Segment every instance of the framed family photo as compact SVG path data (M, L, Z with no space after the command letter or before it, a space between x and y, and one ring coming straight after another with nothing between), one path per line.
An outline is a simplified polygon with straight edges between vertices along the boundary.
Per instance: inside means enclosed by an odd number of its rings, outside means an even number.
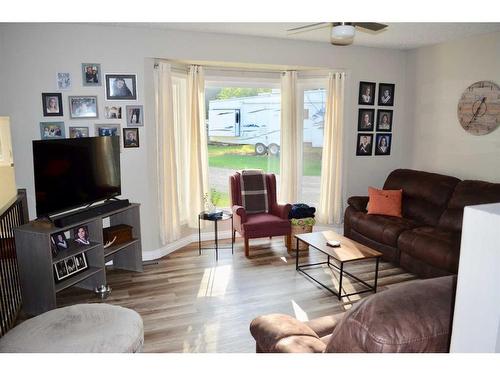
M374 118L375 110L373 109L366 109L360 108L358 111L358 131L373 131L374 127Z
M105 82L106 100L137 100L136 78L136 74L105 74Z
M42 101L43 115L44 117L59 116L63 116L62 93L42 93Z
M98 118L97 96L69 96L70 117L74 119L85 118Z
M375 101L375 95L376 83L374 82L369 82L361 81L359 85L359 91L358 104L361 105L374 105Z
M368 156L372 155L373 143L373 134L367 133L358 133L357 140L356 155L359 156Z
M392 138L392 134L377 134L376 136L376 140L375 155L390 155L391 149Z
M72 85L71 74L66 72L60 72L56 73L56 86L58 90L71 90Z
M124 148L138 148L139 146L139 129L137 128L124 128L123 131Z
M143 107L142 105L139 105L135 106L126 106L127 126L142 126L144 125L143 118Z
M379 132L392 132L392 128L393 110L383 110L379 109L377 112L377 120L376 131Z
M65 127L64 122L40 122L39 126L40 126L41 139L58 139L65 138Z
M118 124L95 124L95 136L120 136L120 125Z
M82 86L102 86L101 75L101 65L96 63L82 63Z
M105 106L104 115L105 119L122 119L122 107L120 106Z
M70 138L80 138L89 137L89 128L87 127L71 127L70 125L69 130L69 134Z
M393 106L394 102L395 84L385 83L379 83L378 101L378 105L381 106Z

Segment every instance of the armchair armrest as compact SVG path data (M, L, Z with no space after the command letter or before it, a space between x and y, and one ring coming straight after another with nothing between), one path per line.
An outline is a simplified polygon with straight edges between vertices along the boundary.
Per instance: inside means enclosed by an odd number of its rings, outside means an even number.
M291 204L276 204L272 206L271 211L272 214L281 218L282 219L288 220L289 214L291 210L292 206Z
M348 204L353 207L358 211L365 212L367 212L367 206L369 199L367 196L353 196L348 199Z
M235 205L233 207L232 205L232 210L233 214L239 216L242 224L246 222L247 220L247 216L245 208L241 206Z
M251 322L250 331L255 340L260 351L269 353L274 352L305 352L314 353L321 352L326 348L326 344L322 342L316 333L309 327L305 324L290 316L282 314L271 314L258 317Z

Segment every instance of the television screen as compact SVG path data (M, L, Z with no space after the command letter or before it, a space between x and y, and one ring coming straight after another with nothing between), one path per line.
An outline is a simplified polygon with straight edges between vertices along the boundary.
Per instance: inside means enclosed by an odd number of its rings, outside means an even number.
M36 209L38 217L46 216L117 196L121 194L120 166L120 150L119 137L115 136L108 137L95 137L33 141L33 153L36 197Z

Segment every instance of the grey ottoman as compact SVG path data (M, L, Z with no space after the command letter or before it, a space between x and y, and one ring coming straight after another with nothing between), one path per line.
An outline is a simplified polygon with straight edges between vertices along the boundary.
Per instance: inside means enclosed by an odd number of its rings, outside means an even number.
M140 315L131 309L105 304L80 304L49 311L26 321L15 327L0 339L0 352L47 353L133 353L142 351L144 339L143 321Z

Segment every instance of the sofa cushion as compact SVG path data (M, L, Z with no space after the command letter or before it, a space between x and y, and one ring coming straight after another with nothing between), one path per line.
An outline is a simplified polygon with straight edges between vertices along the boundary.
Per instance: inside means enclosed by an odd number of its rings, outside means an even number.
M402 197L402 190L382 190L370 187L368 189L369 196L369 200L367 209L369 214L377 214L391 216L402 217L401 211Z
M417 222L404 218L380 215L371 215L360 212L355 212L351 215L350 220L351 228L364 236L380 243L396 247L399 235L404 231L412 229L420 225Z
M449 276L440 278L410 281L373 295L359 302L355 307L348 311L336 327L326 348L326 352L429 352L448 352L451 329L451 321L456 281L456 276Z
M402 202L403 217L408 218L427 225L436 225L445 209L452 194L456 186L460 180L454 177L425 172L406 169L397 169L389 174L383 188L391 190L403 189L403 204Z
M460 247L460 232L442 230L440 228L424 226L403 233L399 236L398 243L398 247L402 253L406 253L414 258L421 260L430 265L455 274L458 270L458 266Z
M269 228L273 227L276 228L290 228L290 222L277 216L267 213L259 213L257 214L247 215L247 221L243 225L245 232L250 232L269 231Z
M481 181L464 180L460 182L456 187L445 211L440 218L438 226L446 230L461 231L462 227L463 211L465 206L500 202L500 183L492 183Z

